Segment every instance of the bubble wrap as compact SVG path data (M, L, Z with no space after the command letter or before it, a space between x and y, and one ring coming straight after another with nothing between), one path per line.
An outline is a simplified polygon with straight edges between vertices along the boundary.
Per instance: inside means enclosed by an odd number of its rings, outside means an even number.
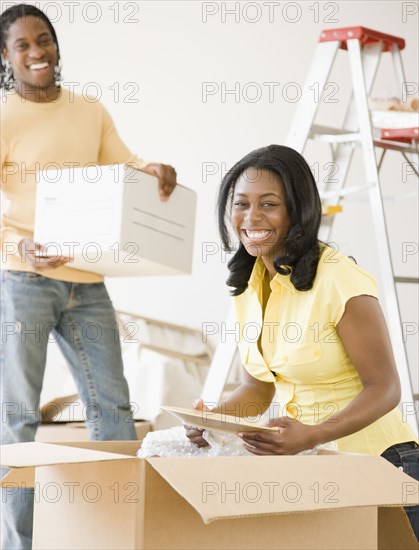
M154 456L165 457L182 456L186 457L231 456L255 456L244 448L244 442L235 434L206 430L203 433L203 438L210 444L207 447L199 448L190 442L186 436L184 426L177 426L172 428L148 433L142 443L142 445L136 455L140 458L145 458ZM337 450L337 446L335 442L330 442L302 452L298 453L300 455L313 455L318 454L318 450L322 449L327 450Z

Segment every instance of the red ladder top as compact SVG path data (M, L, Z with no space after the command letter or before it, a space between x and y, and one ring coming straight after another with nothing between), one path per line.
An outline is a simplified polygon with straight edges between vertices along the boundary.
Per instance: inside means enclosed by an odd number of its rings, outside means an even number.
M381 139L384 140L400 141L408 143L412 143L415 140L419 140L419 127L414 127L412 128L390 129L381 129Z
M356 27L349 27L337 29L330 29L322 31L318 42L337 41L341 41L340 49L347 49L346 41L352 39L357 39L361 42L361 47L365 45L379 42L383 42L383 51L390 51L393 44L396 44L401 51L405 46L405 39L373 30L360 26Z

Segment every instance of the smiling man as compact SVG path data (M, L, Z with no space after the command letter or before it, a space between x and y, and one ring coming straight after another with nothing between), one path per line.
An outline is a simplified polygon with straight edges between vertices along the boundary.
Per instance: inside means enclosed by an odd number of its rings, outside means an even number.
M23 98L29 98L33 101L44 102L54 101L59 97L60 89L56 84L55 78L59 72L59 61L60 57L57 38L54 29L43 20L34 15L18 19L8 28L6 41L1 46L8 70L8 81L13 76L15 90Z
M21 327L2 336L1 387L2 411L6 403L7 413L1 429L1 444L33 441L39 421L38 409L44 374L49 333L53 335L68 363L82 400L94 414L87 419L90 439L136 439L129 400L128 386L124 376L119 338L115 338L116 319L112 305L101 276L72 268L67 257L46 258L37 256L33 235L37 172L50 165L64 169L73 166L122 164L127 163L158 176L161 200L167 200L176 185L176 172L170 165L148 164L130 152L119 136L108 113L100 103L72 93L61 85L60 52L56 33L49 19L34 6L19 4L8 9L0 16L1 66L0 82L3 93L1 116L1 176L2 190L8 204L2 218L1 240L2 250L2 327ZM33 491L20 490L3 500L2 521L3 549L30 549L32 544ZM99 341L90 339L84 328L91 325L99 327L101 336Z

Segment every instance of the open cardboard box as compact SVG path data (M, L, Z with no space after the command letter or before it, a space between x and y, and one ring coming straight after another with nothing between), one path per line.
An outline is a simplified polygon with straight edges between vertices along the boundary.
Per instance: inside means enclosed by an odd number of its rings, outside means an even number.
M1 484L11 492L23 484L36 487L34 523L34 549L219 549L273 548L278 549L379 549L406 550L417 548L416 540L401 506L418 502L418 483L378 456L350 455L328 452L321 456L174 458L136 459L138 442L80 442L61 444L26 443L4 446L1 450L1 464L12 468Z

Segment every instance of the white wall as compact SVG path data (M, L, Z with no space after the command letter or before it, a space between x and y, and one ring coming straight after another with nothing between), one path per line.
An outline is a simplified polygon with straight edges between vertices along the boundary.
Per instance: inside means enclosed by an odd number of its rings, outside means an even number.
M80 83L74 90L79 91L90 81L97 84L122 136L131 149L145 158L175 165L180 182L196 190L199 198L193 275L180 277L107 280L116 308L197 327L208 321L220 322L226 317L229 301L224 281L227 274L225 259L220 253L205 257L202 252L209 243L219 243L215 222L215 198L222 171L254 148L271 143L284 143L297 103L284 99L283 90L293 93L289 83L303 84L321 29L360 25L406 38L407 46L403 53L407 81L418 83L418 26L417 3L393 1L381 2L209 2L179 1L119 2L119 22L115 22L116 2L74 2L74 21L69 7L53 2L41 3L55 22L63 58L65 80ZM402 260L403 242L418 242L417 209L417 183L413 175L402 181L402 156L389 152L383 170L383 187L389 219L392 252L397 274L417 276L418 255ZM357 196L346 202L344 213L338 217L334 239L342 250L355 256L359 264L379 277L378 254L365 197ZM324 124L341 123L345 112L345 102L350 94L348 64L343 51L329 80L336 83L338 103L322 109ZM398 91L388 53L383 59L374 91L375 96L398 95ZM400 288L401 308L405 322L418 323L417 288L404 287ZM203 100L202 89L204 81L231 89L238 81L241 93L237 101L231 93L223 103L220 92ZM419 392L417 362L418 334L407 339L415 393ZM309 163L319 162L321 167L329 159L327 147L314 144L306 148ZM358 184L364 181L359 154L349 183ZM246 84L255 82L262 92L259 101L252 102L256 88ZM212 163L216 173L203 177L206 163ZM140 87L132 97L137 103L127 103L127 95L136 85ZM276 82L273 99L265 82ZM236 14L224 14L236 7ZM114 83L119 83L119 99Z

